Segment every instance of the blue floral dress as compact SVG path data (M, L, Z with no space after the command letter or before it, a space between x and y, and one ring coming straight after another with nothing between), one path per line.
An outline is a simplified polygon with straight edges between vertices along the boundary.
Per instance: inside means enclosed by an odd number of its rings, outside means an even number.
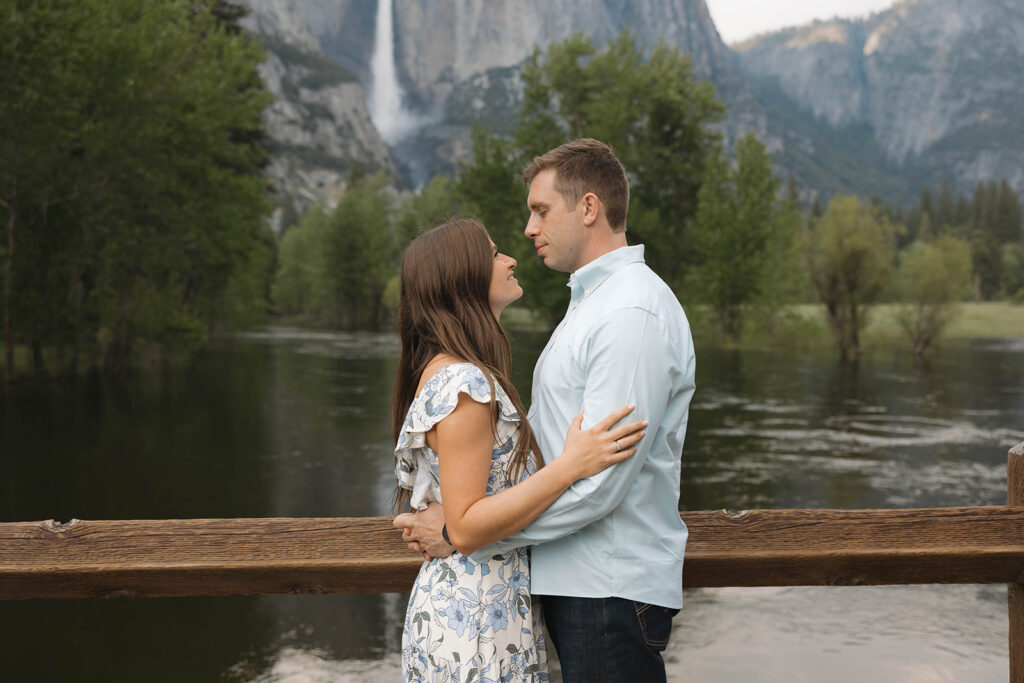
M540 607L531 600L528 548L521 548L493 556L484 564L460 553L423 563L411 593L404 626L402 655L404 681L446 681L471 682L548 681L545 638ZM442 368L427 381L410 406L396 446L396 474L402 487L412 490L411 505L417 509L425 508L430 501L441 502L437 454L426 444L425 433L455 410L460 392L483 404L490 402L491 388L483 372L471 363L456 363ZM486 495L492 495L508 487L506 469L518 438L520 417L502 387L494 381L499 411ZM535 470L532 461L524 476Z

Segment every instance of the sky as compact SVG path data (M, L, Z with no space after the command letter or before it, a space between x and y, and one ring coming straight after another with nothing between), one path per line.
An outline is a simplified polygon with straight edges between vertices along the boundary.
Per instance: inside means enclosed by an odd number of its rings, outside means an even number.
M754 35L789 26L807 24L816 19L829 19L837 16L845 18L866 17L872 12L886 9L893 4L893 0L705 0L722 39L728 44L743 40Z

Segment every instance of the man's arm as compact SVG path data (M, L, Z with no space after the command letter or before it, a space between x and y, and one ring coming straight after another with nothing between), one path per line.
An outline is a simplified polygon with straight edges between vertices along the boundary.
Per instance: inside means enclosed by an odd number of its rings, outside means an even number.
M534 545L566 536L607 515L619 505L636 479L656 438L662 438L659 433L673 383L670 374L684 371L680 360L689 354L689 349L673 348L666 330L652 314L639 308L625 308L608 313L594 331L581 360L585 369L584 406L584 426L598 420L623 403L636 404L635 415L649 421L648 436L639 443L637 455L588 478L577 481L532 523L521 531L477 551L473 557L478 560L525 545Z
M490 446L494 437L488 418L488 406L461 395L458 407L435 427L442 493L446 504L443 514L451 545L465 554L521 529L551 505L571 483L635 455L637 442L643 438L645 422L637 420L615 428L611 427L634 409L629 406L619 407L587 430L581 430L583 415L579 413L572 422L563 452L559 458L517 485L491 495L486 495L486 484L492 458ZM395 519L394 526L405 526L402 520ZM430 540L418 534L420 542ZM413 517L410 525L417 526L417 520ZM412 538L412 531L404 536Z

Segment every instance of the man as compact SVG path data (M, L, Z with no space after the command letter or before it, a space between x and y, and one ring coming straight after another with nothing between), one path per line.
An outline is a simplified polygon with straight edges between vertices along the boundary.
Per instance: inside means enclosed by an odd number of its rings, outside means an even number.
M650 425L636 455L592 477L576 482L547 510L522 531L474 553L480 559L524 545L531 545L531 593L541 597L549 638L557 649L565 681L665 681L663 656L670 634L672 617L682 607L682 567L687 531L678 514L681 456L690 400L694 389L694 354L688 322L673 292L644 263L642 246L627 246L625 231L629 189L624 169L609 147L593 139L578 139L536 157L524 172L530 217L524 232L547 267L570 274L571 301L565 317L554 331L535 367L530 420L545 458L560 454L571 420L583 409L585 428L624 403L636 404L635 416L647 419ZM397 516L395 525L432 555L441 556L451 552L440 544L444 510L434 504L427 511Z

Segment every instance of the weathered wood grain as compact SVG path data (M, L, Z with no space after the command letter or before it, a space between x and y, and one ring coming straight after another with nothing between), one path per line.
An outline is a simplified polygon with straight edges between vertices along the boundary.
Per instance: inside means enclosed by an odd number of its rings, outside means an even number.
M1016 580L1008 585L1009 650L1010 662L1010 682L1015 683L1024 683L1024 582L1024 576L1018 576ZM1024 505L1024 442L1009 450L1007 466L1007 504L1017 506Z
M406 550L389 517L364 518L230 519L123 521L22 522L0 524L0 599L313 593L403 592L409 588L422 561ZM919 583L1015 583L1024 571L1024 506L976 507L886 510L759 510L737 513L706 511L681 513L690 530L683 580L686 587L904 584Z

